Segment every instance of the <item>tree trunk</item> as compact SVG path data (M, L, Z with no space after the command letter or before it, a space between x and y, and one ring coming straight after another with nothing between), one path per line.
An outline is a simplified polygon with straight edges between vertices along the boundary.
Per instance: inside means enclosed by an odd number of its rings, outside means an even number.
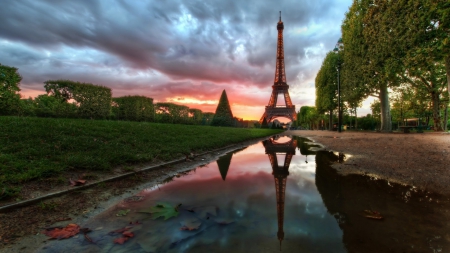
M441 122L440 106L440 102L439 93L435 91L432 91L431 94L432 103L433 113L434 131L443 131L442 125Z
M329 117L329 129L327 129L331 131L333 128L333 122L332 124L333 120L333 112L332 114L333 110L330 110Z
M381 126L380 130L383 132L388 132L392 131L391 116L389 101L389 95L387 87L387 84L383 83L380 88L380 94L379 99L380 97L381 121Z
M445 56L445 66L447 77L447 82L448 86L449 98L450 96L450 56L449 54L446 58Z
M448 119L448 107L449 101L446 101L444 108L445 109L444 114L444 131L447 131L448 129L447 125Z
M355 107L355 130L358 130L357 117L357 110Z

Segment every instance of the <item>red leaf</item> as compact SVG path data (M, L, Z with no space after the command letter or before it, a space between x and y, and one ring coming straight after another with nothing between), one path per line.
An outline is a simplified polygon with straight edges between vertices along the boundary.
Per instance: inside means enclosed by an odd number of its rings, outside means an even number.
M122 233L124 237L130 237L128 238L134 237L134 234L133 233L129 231L126 231Z
M109 234L116 234L114 233L122 234L122 233L127 231L132 227L127 226L129 227L126 227L119 229L109 232Z
M50 230L46 230L42 231L42 233L52 238L49 239L66 239L71 237L79 233L80 229L80 227L76 224L69 224L64 228L54 228Z
M114 239L114 241L112 242L119 244L123 244L130 238L126 237L121 237Z

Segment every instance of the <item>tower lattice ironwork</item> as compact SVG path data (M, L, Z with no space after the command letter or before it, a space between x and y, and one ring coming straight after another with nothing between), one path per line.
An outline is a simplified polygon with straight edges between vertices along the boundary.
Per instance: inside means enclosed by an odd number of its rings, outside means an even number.
M295 154L296 149L297 145L297 141L293 139L287 142L282 143L278 143L276 138L271 138L263 142L265 148L265 152L269 157L270 162L272 167L272 173L274 177L275 182L276 194L277 208L278 228L277 237L280 243L280 250L281 248L281 244L284 238L284 216L285 196L287 176L289 175L289 168L292 158ZM280 166L278 163L277 154L284 154L285 156L284 163Z
M286 82L284 54L283 35L284 25L281 19L281 10L280 15L279 21L277 24L278 35L277 48L277 54L275 76L274 80L274 84L272 87L272 92L269 104L265 107L265 111L263 115L260 120L260 123L262 123L265 119L267 123L278 117L285 117L291 119L292 121L296 120L295 106L293 105L288 92L289 86ZM277 106L278 97L281 93L284 98L285 102L285 106Z

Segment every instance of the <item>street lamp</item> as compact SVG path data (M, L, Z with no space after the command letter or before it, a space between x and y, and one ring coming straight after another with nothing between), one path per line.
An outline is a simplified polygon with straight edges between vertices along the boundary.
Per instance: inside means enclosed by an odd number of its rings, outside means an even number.
M335 46L336 47L332 50L338 55L337 67L338 77L338 88L337 86L338 92L338 131L340 134L341 130L342 116L341 110L340 91L340 77L341 61L339 53L343 44L342 38L340 38Z

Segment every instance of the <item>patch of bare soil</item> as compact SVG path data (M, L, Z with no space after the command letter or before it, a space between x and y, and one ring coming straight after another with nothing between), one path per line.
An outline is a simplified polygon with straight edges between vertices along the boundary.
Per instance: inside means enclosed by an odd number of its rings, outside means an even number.
M332 166L341 174L363 174L372 176L394 182L414 186L420 189L446 195L450 194L450 133L438 132L412 133L399 133L361 132L345 131L340 133L331 131L314 131L294 130L285 133L309 138L323 145L325 149L346 154L346 159L344 163L337 163Z

